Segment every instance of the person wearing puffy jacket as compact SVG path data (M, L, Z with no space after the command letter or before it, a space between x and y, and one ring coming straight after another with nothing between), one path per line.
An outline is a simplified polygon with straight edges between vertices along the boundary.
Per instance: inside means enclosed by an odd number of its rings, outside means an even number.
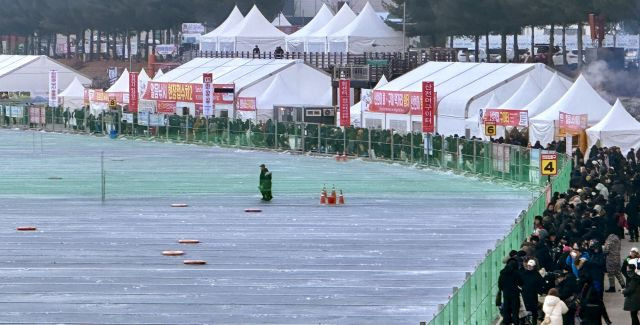
M554 325L563 325L563 314L567 313L569 309L566 305L558 296L558 292L556 288L551 288L548 293L544 300L543 305L543 311L545 314L545 319L547 318L551 319L549 324Z

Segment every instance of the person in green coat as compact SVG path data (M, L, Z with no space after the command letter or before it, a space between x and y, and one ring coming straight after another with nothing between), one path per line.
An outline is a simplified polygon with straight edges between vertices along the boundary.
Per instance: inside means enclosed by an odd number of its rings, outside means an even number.
M262 201L271 201L273 197L271 192L272 182L272 175L270 171L266 167L264 164L260 164L261 171L259 181L259 189L262 195Z

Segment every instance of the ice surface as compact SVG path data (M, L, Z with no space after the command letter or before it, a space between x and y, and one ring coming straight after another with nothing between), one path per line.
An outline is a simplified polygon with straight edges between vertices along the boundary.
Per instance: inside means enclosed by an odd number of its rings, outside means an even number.
M360 161L340 163L330 159L278 153L64 135L0 130L0 323L104 323L237 324L264 323L310 324L414 324L431 319L438 305L446 302L453 286L458 286L484 255L506 233L518 213L525 208L533 195L526 190L428 170ZM258 164L265 163L274 173L274 202L261 204L257 190ZM347 205L338 207L319 206L319 192L324 183L344 189ZM100 203L100 153L104 151L108 201ZM184 249L184 257L162 257L162 250ZM204 259L209 264L201 266L182 265L182 259ZM25 225L38 226L38 232L16 232L15 227ZM177 239L200 239L201 245L179 245ZM170 208L170 203L188 202L189 208ZM246 214L244 208L261 207L262 213Z

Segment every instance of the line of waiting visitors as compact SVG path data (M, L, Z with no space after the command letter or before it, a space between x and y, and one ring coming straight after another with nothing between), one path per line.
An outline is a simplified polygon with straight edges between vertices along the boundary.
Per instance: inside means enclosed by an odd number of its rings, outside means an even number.
M617 281L625 298L624 306L607 306L611 308L622 308L630 313L631 324L640 325L638 314L640 307L640 252L634 247L622 261L620 254L621 240L638 241L640 190L640 156L632 150L625 157L619 148L598 148L593 146L585 159L578 149L574 157L575 164L570 181L570 189L564 193L554 193L543 215L535 217L533 233L518 251L512 251L505 259L505 268L500 272L496 302L503 317L503 324L561 324L603 324L611 324L603 298L605 292L616 292L615 282ZM605 273L608 277L608 287L605 291Z

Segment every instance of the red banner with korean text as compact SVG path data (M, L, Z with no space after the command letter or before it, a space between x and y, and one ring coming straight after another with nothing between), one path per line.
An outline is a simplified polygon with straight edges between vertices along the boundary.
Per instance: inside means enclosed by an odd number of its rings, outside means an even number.
M490 121L494 122L498 126L527 127L529 123L528 118L528 111L524 110L498 109L487 109L483 117L483 121Z
M421 104L421 92L395 91L373 90L372 100L368 111L375 112L384 113L407 114L418 115L422 113Z
M559 134L562 135L570 134L574 135L579 134L583 130L587 128L588 118L588 114L579 114L575 115L562 112L559 112L559 119L558 124L559 130Z
M109 97L115 97L118 103L124 103L124 93L106 93L105 91L97 89L88 89L87 92L87 97L89 102L102 103L108 103L109 101Z
M129 75L129 112L137 112L138 110L138 102L139 98L138 89L138 79L139 73L137 72L130 72Z
M191 102L201 104L203 103L203 84L179 83L163 83L150 81L142 99L151 100ZM234 92L215 92L220 89L230 90L235 89L235 84L213 84L214 94L214 104L233 104L234 98Z
M435 130L435 103L434 82L422 82L422 131L425 133L433 133Z
M168 101L158 101L157 103L156 112L160 114L172 114L176 112L176 102Z
M350 124L350 80L342 79L339 82L339 94L340 122L340 126L348 127Z
M237 109L240 111L256 111L257 101L255 97L238 97L237 102Z

